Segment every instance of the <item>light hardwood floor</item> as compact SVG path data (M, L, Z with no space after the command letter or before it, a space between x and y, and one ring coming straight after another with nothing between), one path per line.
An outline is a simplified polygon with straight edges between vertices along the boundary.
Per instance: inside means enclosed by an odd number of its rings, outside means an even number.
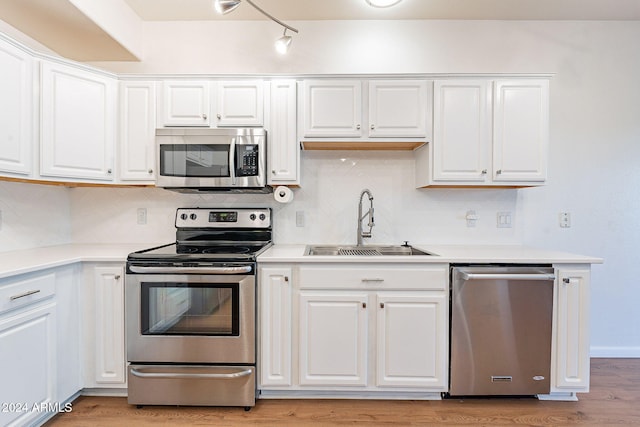
M332 426L336 425L377 426L478 426L512 425L545 426L588 425L597 426L640 425L640 359L591 359L591 393L579 395L579 402L554 402L531 399L461 399L437 401L320 400L260 400L249 413L240 408L150 406L139 409L126 403L126 398L90 397L80 397L73 404L73 412L58 415L48 422L46 426L207 426Z

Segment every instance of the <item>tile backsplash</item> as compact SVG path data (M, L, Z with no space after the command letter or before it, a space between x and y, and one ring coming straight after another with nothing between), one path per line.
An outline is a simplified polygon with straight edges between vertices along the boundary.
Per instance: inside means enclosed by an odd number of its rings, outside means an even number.
M413 243L492 244L521 243L524 219L520 207L521 189L414 189L414 158L412 152L304 151L302 155L301 188L294 189L294 200L286 205L276 202L272 195L254 194L183 194L156 188L62 187L0 181L0 251L14 250L68 243L140 243L141 248L173 241L175 237L174 218L176 207L272 207L274 212L274 239L276 243L356 243L358 197L363 189L368 188L374 196L375 224L371 238L364 243L400 243L406 240ZM512 212L513 228L496 228L496 214L503 211ZM468 210L474 210L478 217L475 227L467 227L465 216ZM140 207L147 210L147 224L137 224L137 211ZM296 226L296 214L304 218L304 226Z
M0 252L27 249L36 247L70 243L71 237L70 190L64 187L12 182L0 182Z

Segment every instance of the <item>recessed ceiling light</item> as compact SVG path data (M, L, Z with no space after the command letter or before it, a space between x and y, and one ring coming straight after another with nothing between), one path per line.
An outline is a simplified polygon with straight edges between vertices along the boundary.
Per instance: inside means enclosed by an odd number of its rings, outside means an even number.
M382 8L389 7L394 5L400 2L402 0L366 0L366 1L370 6Z

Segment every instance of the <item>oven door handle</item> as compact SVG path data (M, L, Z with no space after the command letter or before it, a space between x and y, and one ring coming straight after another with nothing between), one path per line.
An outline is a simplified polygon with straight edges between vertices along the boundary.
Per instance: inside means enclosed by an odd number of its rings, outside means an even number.
M250 375L253 371L251 369L225 374L203 373L173 373L169 372L165 373L146 373L134 368L130 368L131 375L142 378L160 378L183 379L232 379L239 378Z
M129 270L134 273L152 273L175 274L213 274L230 275L251 273L253 266L225 267L155 267L153 266L149 267L130 265Z

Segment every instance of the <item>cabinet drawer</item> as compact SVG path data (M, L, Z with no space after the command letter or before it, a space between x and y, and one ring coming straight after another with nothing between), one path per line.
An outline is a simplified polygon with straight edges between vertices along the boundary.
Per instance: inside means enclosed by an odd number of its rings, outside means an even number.
M448 269L446 265L418 266L414 264L397 265L393 264L382 265L364 264L353 265L335 264L314 266L301 266L299 270L299 289L361 289L365 290L372 289L392 289L396 290L403 289L444 290L448 287Z
M14 281L9 280L7 284L0 285L0 314L16 308L22 307L50 297L55 294L55 273L48 273L50 274L41 275L34 277L24 278Z

